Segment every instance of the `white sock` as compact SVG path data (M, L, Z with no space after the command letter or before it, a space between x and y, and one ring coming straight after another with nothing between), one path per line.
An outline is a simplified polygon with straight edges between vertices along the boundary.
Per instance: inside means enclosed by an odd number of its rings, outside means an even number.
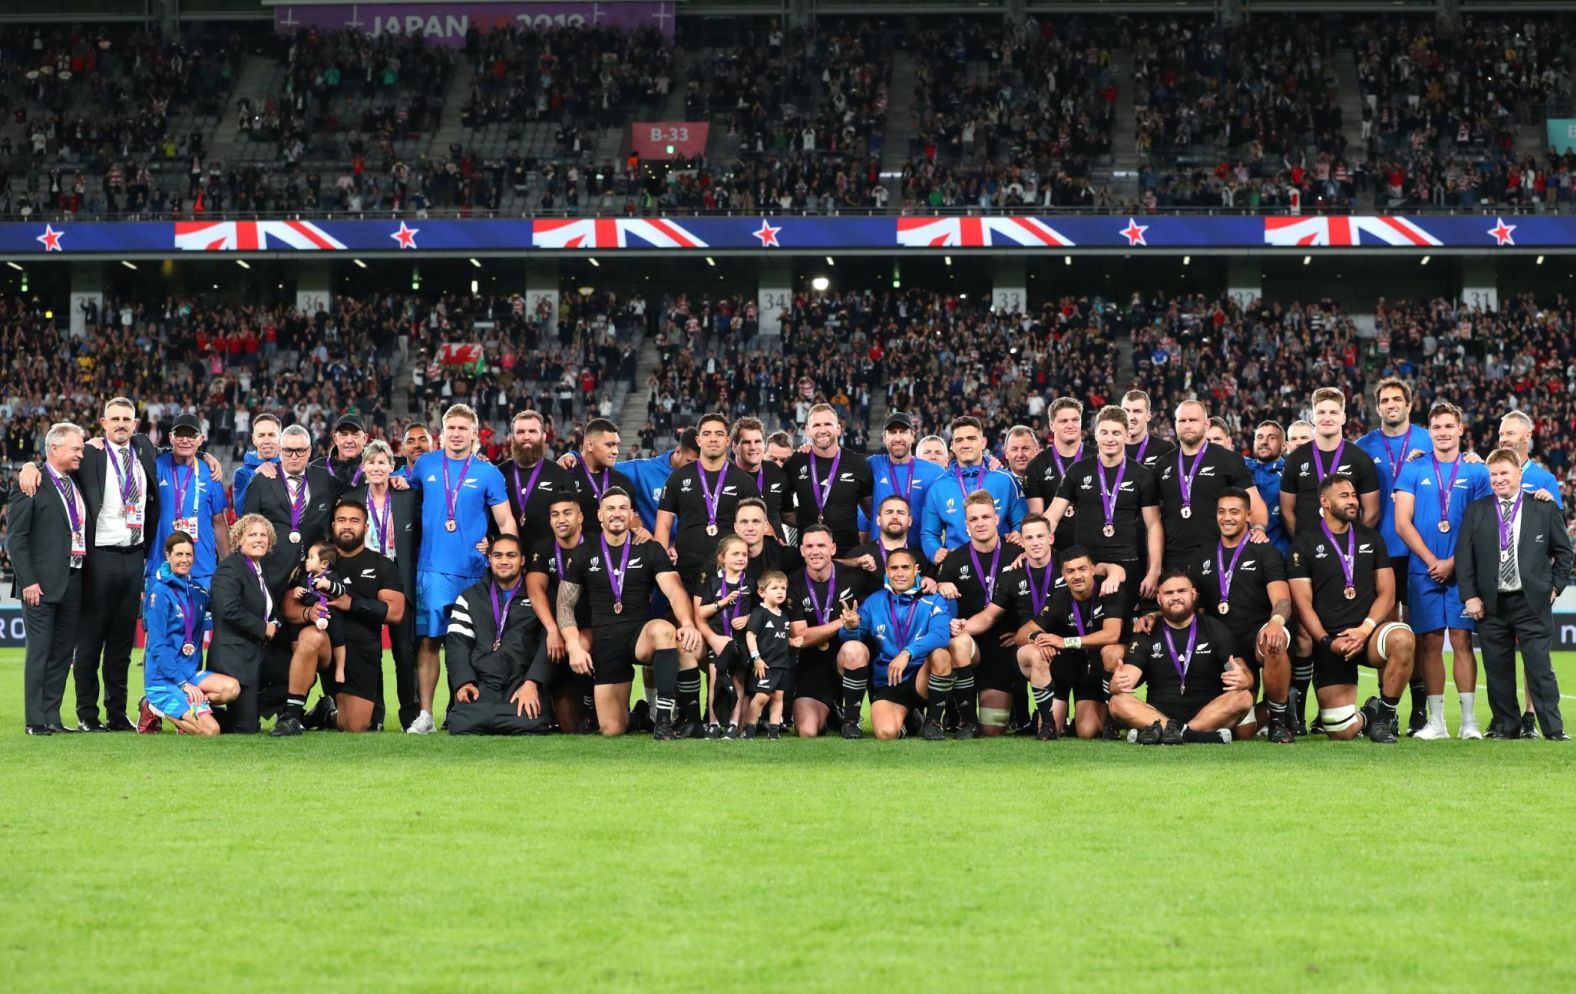
M1475 710L1475 692L1470 692L1458 693L1461 711L1462 724L1476 725Z
M1436 722L1442 724L1444 720L1443 710L1444 704L1444 695L1426 695L1426 706L1428 721L1432 723Z

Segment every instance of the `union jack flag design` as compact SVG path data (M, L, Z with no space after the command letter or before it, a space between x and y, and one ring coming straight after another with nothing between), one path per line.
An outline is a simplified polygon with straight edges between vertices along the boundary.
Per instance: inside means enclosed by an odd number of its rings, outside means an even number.
M1402 217L1390 216L1322 216L1318 217L1266 217L1264 236L1266 245L1303 247L1354 246L1365 244L1379 244L1399 246L1441 246L1441 241L1412 221Z
M903 217L897 219L897 244L906 247L983 247L1008 244L1030 246L1073 246L1074 242L1038 218L1027 216L1002 216L998 217Z
M612 249L629 247L633 241L657 248L705 248L707 244L682 226L664 218L587 218L583 219L537 219L533 221L532 245L539 248L574 249Z
M344 250L346 246L323 230L319 225L299 220L269 221L195 221L175 223L174 247L180 251L211 252L291 249L305 251L325 251Z

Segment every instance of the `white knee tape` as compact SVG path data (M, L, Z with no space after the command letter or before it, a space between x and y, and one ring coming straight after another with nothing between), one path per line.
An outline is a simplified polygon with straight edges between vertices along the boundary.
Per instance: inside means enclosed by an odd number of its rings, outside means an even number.
M1006 727L1010 718L1010 710L1006 709L990 707L981 707L978 715L983 726L1002 728Z
M1355 705L1347 705L1333 708L1321 708L1319 712L1320 719L1326 730L1330 732L1338 732L1347 729L1358 720L1358 711Z
M1389 634L1398 629L1411 633L1409 626L1400 622L1392 622L1382 626L1377 633L1377 651L1380 659L1388 659L1386 642Z

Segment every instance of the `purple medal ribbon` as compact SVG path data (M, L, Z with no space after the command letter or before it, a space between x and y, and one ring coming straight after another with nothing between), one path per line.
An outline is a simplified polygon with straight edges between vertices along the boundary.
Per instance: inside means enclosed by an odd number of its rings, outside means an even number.
M757 469L755 477L759 494L764 498L766 493L764 481L764 461Z
M821 625L829 623L831 606L834 602L836 591L836 573L835 564L831 567L827 584L827 594L824 608L816 594L814 582L807 573L805 578L807 591L811 599L813 610Z
M56 473L51 466L46 465L46 470L65 501L74 541L83 535L82 516L78 509L76 489L70 478Z
M394 545L394 537L392 533L392 488L386 492L382 509L378 508L376 501L369 491L368 502L373 518L377 525L377 534L380 553L387 556Z
M1329 528L1327 523L1321 516L1321 529L1331 543L1340 562L1347 591L1355 588L1354 576L1355 566L1355 533L1353 528L1347 527L1347 548L1345 553L1342 552L1336 538Z
M1525 492L1518 490L1517 496L1508 516L1504 514L1500 497L1495 496L1495 508L1498 519L1500 542L1501 562L1508 562L1507 556L1512 546L1514 537L1514 525L1521 508Z
M318 605L324 612L323 617L326 618L328 609L328 599L326 595L315 587L316 580L326 576L326 572L322 573L308 573L308 588L316 597Z
M623 544L622 559L617 569L613 567L611 552L604 535L599 537L604 559L608 572L609 580L615 603L615 611L622 611L622 592L624 584L624 571L628 564L632 543L627 537Z
M1458 476L1462 461L1459 453L1452 466L1448 485L1442 475L1436 454L1430 453L1434 475L1439 488L1440 516L1441 523L1448 524L1449 516L1449 508L1454 486Z
M171 472L171 481L175 498L174 517L181 517L185 515L186 502L186 495L190 492L196 473L195 463L187 467L186 482L184 487L181 482L180 465L172 461ZM295 516L292 521L293 529L299 516ZM193 517L197 513L194 506Z
M1070 596L1071 612L1075 627L1078 632L1078 637L1081 638L1087 635L1087 630L1077 598Z
M1105 524L1108 528L1114 525L1114 515L1116 503L1120 493L1120 487L1125 474L1126 458L1118 464L1114 482L1108 487L1105 475L1105 467L1097 462L1096 469L1096 475L1100 485L1101 499Z
M971 560L974 566L981 585L985 592L987 602L992 601L994 592L1001 553L1001 543L998 542L992 554L989 573L985 571L972 541L969 545Z
M710 488L705 468L697 462L696 467L708 519L709 533L714 535L717 524L723 482L726 472L726 465L718 471L715 489Z
M1245 535L1232 552L1229 564L1226 562L1223 542L1217 543L1216 563L1217 567L1217 579L1220 595L1220 602L1224 604L1228 603L1233 574L1248 544Z
M1142 442L1139 443L1137 452L1133 461L1143 464L1144 458L1151 436L1146 433Z
M954 476L957 481L961 495L966 499L970 492L964 481L964 475L960 464L954 463L951 468ZM983 463L982 465L970 468L978 481L984 469Z
M582 460L581 467L590 484L594 498L599 501L609 485L610 469L603 469L600 488L598 482L589 469L588 465ZM533 484L535 478L533 475Z
M1191 470L1185 469L1184 455L1179 445L1177 449L1178 484L1180 489L1182 503L1190 515L1191 511L1191 496L1194 483L1201 468L1203 459L1207 451L1207 442L1196 455Z
M129 473L115 452L111 452L109 460L116 474L119 484L123 508L129 510L133 503L132 495L135 490L136 476L135 462L133 462L132 468ZM127 453L130 456L130 448L128 444Z
M824 510L832 487L836 480L841 458L841 448L832 461L829 473L823 490L819 480L818 464L813 450L809 455L811 474L812 491L815 497L819 519L824 521Z
M900 625L897 616L896 598L900 595L892 594L888 604L888 613L893 627L899 652L905 650L920 599L916 593L904 620Z
M495 622L495 636L493 644L493 651L498 651L501 646L501 641L509 607L513 599L522 586L518 581L514 588L507 591L500 609L499 596L499 589L495 581L490 586L490 596L493 615Z
M351 488L355 488L360 486L363 479L363 467L358 464L352 478L351 484Z
M1338 444L1334 452L1334 457L1329 470L1325 470L1324 465L1320 457L1320 451L1316 441L1311 446L1312 458L1316 471L1316 478L1315 483L1322 483L1326 476L1338 472L1344 449L1344 438Z
M1390 448L1389 437L1380 432L1380 438L1391 470L1392 480L1398 476L1407 454L1410 450L1410 441L1414 427L1409 425L1406 433L1402 438L1401 448L1399 454Z
M1053 442L1050 452L1056 466L1059 477L1065 477L1068 465L1080 461L1083 457L1084 447L1081 441L1077 451L1069 461L1064 462Z
M907 475L902 485L901 496L911 503L911 494L915 470L915 460L911 457L909 462L903 465L907 470ZM898 492L897 486L898 478L898 464L894 462L888 456L893 482L894 493Z
M189 587L183 591L184 610L178 610L181 615L183 627L183 636L182 653L187 654L187 647L193 647L193 653L195 649L194 637L196 623L194 598Z
M298 533L306 502L308 489L305 477L303 476L295 492L291 497L291 504L290 525L292 533ZM288 494L289 488L288 478L286 484Z
M1026 561L1024 566L1030 589L1031 606L1035 615L1039 615L1048 599L1054 582L1052 563L1047 563L1043 570L1044 578L1043 589L1035 581L1031 566Z
M474 455L467 455L460 468L458 485L451 485L451 478L449 468L450 458L445 452L442 457L442 462L447 518L450 522L456 521L457 502L459 491L462 488Z
M555 562L557 570L556 577L560 580L564 573L564 562L562 548L556 540L553 543ZM580 541L574 548L578 548L580 544L584 542L583 535Z
M534 491L535 486L547 460L539 459L526 484L522 487L520 479L519 466L517 462L513 468L513 478L518 496L522 522L525 516L528 502Z
M732 635L732 622L738 615L742 607L743 599L742 589L744 582L744 576L742 573L738 585L741 595L733 605L725 605L722 609L724 620L725 633ZM725 599L730 592L725 569L721 574L721 583L719 601Z
M1170 625L1162 621L1163 635L1175 669L1179 677L1182 693L1185 694L1186 680L1197 637L1198 624L1196 614L1189 623L1188 637L1184 652L1179 655L1172 637Z

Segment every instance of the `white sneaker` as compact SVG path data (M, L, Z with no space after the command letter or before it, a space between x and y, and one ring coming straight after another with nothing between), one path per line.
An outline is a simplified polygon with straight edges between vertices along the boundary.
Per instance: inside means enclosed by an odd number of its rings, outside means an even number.
M1412 738L1419 740L1440 740L1449 738L1448 728L1442 719L1436 722L1431 720L1422 728Z
M434 734L437 729L431 714L424 711L419 714L406 731L407 734L420 735L427 735Z
M1484 736L1475 721L1471 722L1463 723L1459 730L1459 738L1462 740L1482 740Z

